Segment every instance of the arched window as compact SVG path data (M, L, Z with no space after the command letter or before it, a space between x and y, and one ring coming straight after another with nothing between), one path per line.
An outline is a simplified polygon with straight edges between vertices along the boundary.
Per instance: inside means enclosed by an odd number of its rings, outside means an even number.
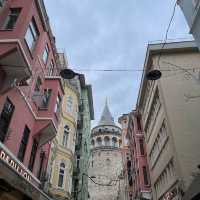
M73 109L73 100L72 96L68 96L67 99L67 106L66 104L67 108L66 107L67 111L67 112L72 113Z
M112 139L112 145L113 147L117 147L117 139L118 138L114 137Z
M95 145L95 143L93 139L91 142L92 147L96 146Z
M99 136L97 139L97 146L102 146L102 140Z
M63 139L62 144L64 147L67 147L67 145L69 134L69 128L66 124L64 127Z
M61 162L60 165L59 173L58 186L59 187L63 188L64 181L65 171L65 163L63 162Z
M107 135L104 139L104 142L105 146L110 146L110 139Z

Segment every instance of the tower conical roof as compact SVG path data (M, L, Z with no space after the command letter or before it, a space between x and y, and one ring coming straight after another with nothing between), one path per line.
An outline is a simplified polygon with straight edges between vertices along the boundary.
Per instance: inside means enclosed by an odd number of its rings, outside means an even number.
M105 105L103 111L99 122L98 125L111 125L116 126L114 122L114 118L112 116L108 106L107 99L106 100Z

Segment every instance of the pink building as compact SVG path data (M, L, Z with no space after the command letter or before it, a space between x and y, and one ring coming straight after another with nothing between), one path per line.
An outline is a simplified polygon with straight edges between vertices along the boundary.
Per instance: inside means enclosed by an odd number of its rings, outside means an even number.
M49 199L48 195L43 192L40 188L43 186L46 179L46 172L49 150L51 141L56 135L59 119L60 104L64 93L60 77L58 76L60 67L58 60L58 56L55 44L55 39L52 34L49 24L49 20L44 5L43 0L9 0L5 1L1 1L0 14L0 110L0 200L9 199L15 199L19 200L28 199Z
M140 118L139 114L135 111L134 111L129 114L128 134L129 140L129 145L131 157L131 161L127 163L129 179L130 180L130 185L132 185L132 188L133 192L132 192L134 200L139 199L143 200L147 199L151 199L151 189L147 159L146 149L145 144L144 134L141 127Z
M133 200L133 187L132 189L133 183L133 179L131 175L131 170L132 170L130 166L128 165L131 165L131 156L129 142L128 130L129 118L129 114L124 114L120 117L119 117L118 121L121 125L122 133L122 142L121 146L122 156L123 165L124 183L123 187L124 195L124 200Z

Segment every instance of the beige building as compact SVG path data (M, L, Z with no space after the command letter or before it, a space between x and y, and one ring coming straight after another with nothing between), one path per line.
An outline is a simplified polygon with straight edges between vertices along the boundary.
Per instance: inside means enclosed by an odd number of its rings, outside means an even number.
M88 171L88 175L91 177L96 177L92 179L98 184L96 184L90 180L88 182L88 187L91 200L114 200L118 199L120 200L124 200L124 199L121 193L123 189L123 184L125 183L121 180L122 168L123 170L122 161L122 155L120 147L121 145L121 130L114 122L114 120L109 110L107 102L102 113L101 119L98 125L92 129L91 138L91 150L90 163Z
M200 153L199 149L200 143L200 124L198 121L200 117L200 54L194 42L174 42L176 43L158 44L152 44L148 45L144 68L145 72L154 69L160 69L162 72L162 78L156 81L148 81L145 77L144 73L142 78L137 105L137 108L142 116L142 120L147 146L148 159L150 168L151 181L153 193L153 200L168 199L170 195L172 200L182 199L182 195L186 192L194 177L198 170L197 166L200 164Z
M63 82L65 94L62 101L62 108L59 129L56 138L53 140L51 148L49 163L51 177L50 180L50 186L49 193L56 199L71 199L72 181L73 169L74 155L75 147L77 120L78 104L79 96L77 92L71 84L65 79Z

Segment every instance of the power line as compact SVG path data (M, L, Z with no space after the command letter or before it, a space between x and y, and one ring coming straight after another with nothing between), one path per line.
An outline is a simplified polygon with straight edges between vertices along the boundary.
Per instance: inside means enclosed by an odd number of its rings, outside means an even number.
M169 31L175 15L177 3L178 0L176 0L174 5L171 17L168 25L166 31L163 44L159 55L157 63L159 69L160 67L160 61L162 52L161 52L164 48L164 47L167 42L168 36Z

